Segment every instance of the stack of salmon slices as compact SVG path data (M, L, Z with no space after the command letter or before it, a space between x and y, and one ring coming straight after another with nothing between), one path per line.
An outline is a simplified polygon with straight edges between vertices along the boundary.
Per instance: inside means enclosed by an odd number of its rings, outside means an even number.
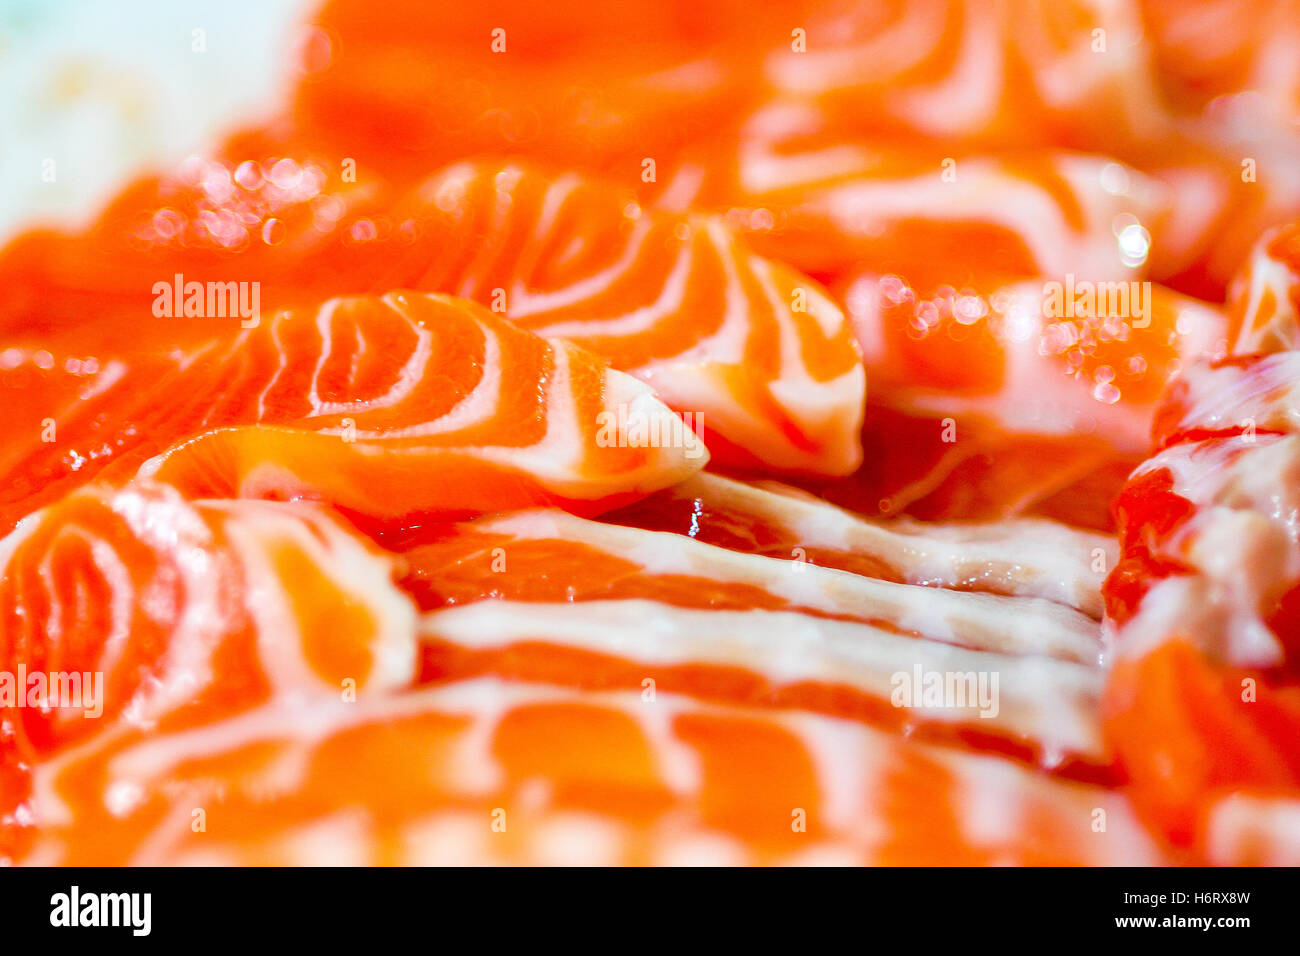
M85 230L31 230L0 251L0 392L8 411L0 468L0 862L37 864L1300 864L1300 72L1266 68L1289 42L1275 28L1221 32L1213 12L1159 2L986 3L979 0L550 4L329 1L294 48L295 89L273 120L127 187Z

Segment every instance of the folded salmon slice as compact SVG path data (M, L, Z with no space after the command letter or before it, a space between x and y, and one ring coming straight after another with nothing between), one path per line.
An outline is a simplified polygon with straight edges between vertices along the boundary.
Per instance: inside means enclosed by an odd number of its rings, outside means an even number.
M332 300L316 309L277 314L227 340L213 340L178 357L167 374L152 382L140 373L125 402L119 392L75 404L60 422L56 443L41 442L14 466L21 474L45 476L42 486L12 489L4 511L11 521L111 465L117 477L129 477L143 462L145 474L181 487L192 497L309 497L329 501L370 517L390 517L420 512L463 514L538 503L566 503L590 509L612 506L679 481L708 460L703 443L640 383L569 343L534 336L471 303L412 293Z
M812 562L803 546L779 557L736 551L678 534L589 521L550 508L491 516L449 528L420 530L403 554L410 572L403 584L430 613L423 619L424 678L439 680L488 673L588 687L638 687L647 675L666 688L713 699L803 707L875 722L922 736L966 739L1095 777L1107 762L1092 715L1099 686L1099 622L1074 608L1038 597L983 592L975 564L988 576L988 585L1031 592L1052 585L1058 594L1090 578L1094 592L1101 575L1089 571L1089 551L1049 557L1038 567L1032 559L1032 532L1022 541L1014 579L998 581L998 534L1010 529L937 529L934 541L878 529L876 554L893 552L907 575L961 576L965 591L878 579ZM948 709L894 701L900 675L922 672L995 677L997 702L971 696ZM873 528L821 504L823 528L870 541ZM705 476L695 481L734 487L743 502L746 486Z
M277 695L341 694L347 684L361 692L405 686L415 676L414 609L394 583L395 561L361 539L328 509L306 503L187 501L169 486L139 482L119 491L93 484L26 518L0 545L0 671L85 676L78 701L63 702L53 686L37 701L24 689L4 702L4 720L28 753L45 753L113 724L115 719L140 728L194 723L253 706Z
M1294 742L1300 731L1300 617L1300 548L1294 519L1300 507L1294 491L1300 478L1300 436L1296 432L1293 403L1297 352L1273 351L1195 365L1176 385L1154 426L1159 452L1136 472L1117 503L1123 557L1104 588L1116 641L1116 658L1103 704L1109 735L1131 778L1138 808L1174 841L1216 864L1293 863L1300 858L1295 822L1300 816L1300 770ZM1241 338L1272 351L1295 339L1294 321L1274 311L1258 325L1247 310Z
M829 111L803 100L776 100L759 108L727 136L683 156L652 194L659 207L719 209L755 248L831 283L861 272L900 273L919 286L972 286L988 293L1004 283L1040 276L1064 276L1068 271L1088 280L1140 278L1146 255L1134 246L1164 211L1169 197L1161 184L1114 159L1064 150L980 152L939 143L869 139L836 123ZM1121 242L1117 223L1131 231Z
M887 581L993 594L1041 598L1078 610L1096 620L1102 616L1100 581L1115 562L1117 547L1109 536L1073 529L1054 522L1030 518L978 523L925 523L899 519L873 522L794 488L771 482L752 484L704 473L604 516L609 522L651 530L676 532L692 539L740 552L794 560Z
M1153 284L1138 282L1095 283L1073 278L1017 283L989 293L946 285L927 292L898 275L861 275L842 290L873 386L862 433L866 462L850 479L837 482L803 482L811 491L867 514L906 515L927 520L994 519L1032 514L1098 530L1111 530L1110 502L1146 449L1149 424L1163 388L1192 358L1225 350L1226 321L1217 308Z
M27 810L31 768L55 753L74 751L92 738L145 735L195 727L281 699L350 699L409 685L416 675L415 608L394 583L394 560L366 543L329 510L305 503L186 501L169 486L137 483L121 491L93 484L26 518L0 545L0 856L12 858L31 836L32 819Z
M45 333L39 345L51 348L69 333L50 324L73 326L75 339L101 362L134 354L143 338L156 346L192 348L218 328L234 329L238 315L190 315L172 304L174 283L256 283L263 313L313 304L328 296L409 288L472 298L531 332L570 339L651 385L668 405L691 416L722 462L781 471L842 474L856 466L865 381L856 347L843 314L812 279L755 254L719 219L641 210L632 190L571 175L554 177L527 166L485 161L451 167L400 199L377 184L370 188L329 182L319 161L280 159L273 163L194 161L177 175L134 190L86 237L24 239L0 259L0 278L10 278L0 301L0 322ZM81 330L87 307L102 315L93 329ZM167 318L158 319L156 288L160 277Z
M352 703L322 700L284 704L184 732L144 738L101 738L38 767L29 812L41 826L26 863L468 864L900 863L1155 863L1162 859L1114 791L1052 780L996 758L927 748L851 723L811 714L711 707L671 693L578 693L552 687L481 679Z
M796 472L843 475L861 461L855 435L861 422L865 382L858 353L845 317L817 284L789 267L758 257L717 218L667 214L640 208L630 191L571 175L551 177L524 165L481 162L455 165L424 183L411 207L399 207L395 218L414 222L415 242L377 260L382 271L369 279L378 285L405 285L468 297L505 313L513 323L541 335L564 337L609 359L612 365L646 381L673 409L698 416L716 460L736 465Z

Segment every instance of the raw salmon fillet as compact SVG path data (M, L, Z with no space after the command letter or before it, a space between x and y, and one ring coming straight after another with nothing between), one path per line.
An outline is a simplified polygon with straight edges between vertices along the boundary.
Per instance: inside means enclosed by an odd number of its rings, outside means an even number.
M807 0L780 4L489 0L473 5L327 0L285 60L293 90L254 126L129 184L82 229L35 228L0 252L0 684L0 865L1300 864L1300 417L1300 153L1290 0L1235 6L1103 1Z
M392 558L362 540L339 518L317 504L248 501L187 501L172 487L138 482L120 491L90 484L25 519L0 545L0 669L9 685L0 696L0 855L12 860L32 834L30 770L55 753L74 752L90 738L176 732L253 709L273 699L350 698L409 685L416 673L415 611L393 581L398 569Z
M349 704L324 699L269 708L188 731L151 737L107 736L40 766L35 777L33 813L50 822L35 839L28 858L36 863L309 865L452 864L602 865L951 863L990 864L1150 864L1162 858L1121 800L1102 788L1045 779L994 758L927 748L829 717L709 706L672 693L588 693L484 678ZM107 789L108 803L90 797Z
M213 339L173 359L160 379L137 371L125 402L118 389L75 402L65 415L55 442L38 441L13 466L21 475L41 477L40 485L10 484L4 511L11 521L102 471L128 478L137 468L194 496L302 497L324 500L377 519L429 512L465 514L511 505L570 502L576 507L606 508L673 483L701 468L708 458L704 446L645 386L570 343L533 336L470 302L394 291L385 296L332 299L314 309L280 313L225 339ZM649 435L677 435L677 441L651 444Z
M1157 453L1135 472L1116 504L1121 524L1122 559L1105 586L1117 654L1104 699L1109 735L1132 777L1131 790L1139 808L1177 844L1192 847L1203 859L1220 864L1294 864L1300 857L1295 825L1300 816L1300 764L1294 744L1300 725L1300 687L1295 680L1300 641L1296 615L1300 557L1294 518L1300 503L1293 500L1300 460L1294 405L1300 353L1286 348L1299 334L1288 298L1272 298L1273 283L1294 284L1298 275L1275 255L1287 247L1267 237L1238 284L1239 343L1260 350L1194 366L1174 386L1156 420Z
M413 579L407 582L424 608L439 608L422 620L425 679L487 672L594 686L638 686L639 675L653 674L665 689L724 699L777 703L917 728L935 720L987 740L998 737L1051 765L1068 760L1100 766L1107 763L1091 718L1098 689L1099 624L1085 614L1041 598L975 593L872 579L807 561L741 553L675 535L592 522L549 509L479 519L404 553ZM916 666L925 671L998 672L1001 707L983 713L973 696L965 706L946 711L902 710L891 699L898 674Z
M175 284L256 281L262 312L311 307L330 296L409 289L467 297L537 334L565 337L651 385L665 402L698 423L721 462L764 470L843 475L861 461L855 438L861 423L865 384L859 353L844 316L818 283L783 264L759 257L719 218L642 210L630 189L572 174L550 175L527 164L486 161L453 165L405 193L328 182L319 161L269 160L191 164L173 176L140 184L103 217L91 235L69 243L37 235L0 258L0 279L13 276L5 295L25 328L54 326L33 347L53 348L92 295L110 314L99 324L97 362L126 357L139 347L138 322L110 321L149 306L158 318L158 294L172 299L168 280L154 288L159 273ZM178 301L148 331L158 346L189 347L236 322L197 317Z

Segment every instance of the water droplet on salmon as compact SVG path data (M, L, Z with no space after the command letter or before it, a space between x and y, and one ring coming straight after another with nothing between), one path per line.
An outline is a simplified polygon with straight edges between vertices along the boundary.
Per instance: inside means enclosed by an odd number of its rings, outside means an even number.
M234 175L235 182L244 189L250 191L256 190L263 184L264 180L260 164L252 160L241 163L237 168Z
M271 218L264 223L261 232L263 242L272 246L277 245L284 240L287 230L283 223L279 219Z
M1093 395L1095 399L1106 404L1115 404L1120 399L1121 395L1120 390L1111 383L1107 382L1096 385L1093 390Z

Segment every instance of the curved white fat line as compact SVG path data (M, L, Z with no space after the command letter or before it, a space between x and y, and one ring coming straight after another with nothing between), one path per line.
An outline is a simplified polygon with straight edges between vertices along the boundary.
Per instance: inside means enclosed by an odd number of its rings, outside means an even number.
M142 687L122 711L123 723L138 727L149 727L165 712L190 701L198 691L210 685L213 677L212 656L229 615L220 589L225 570L211 552L212 532L194 507L183 501L177 493L167 490L160 496L135 495L128 491L113 498L113 509L126 518L139 538L159 552L160 560L172 559L180 577L180 599L184 601L178 612L155 677Z
M353 675L360 689L391 689L407 685L415 676L414 607L392 582L393 561L368 550L360 540L313 509L304 511L296 503L256 502L251 509L237 506L220 509L227 515L226 532L245 571L245 603L257 626L259 654L274 693L342 693L343 688L326 684L306 657L305 643L314 636L305 634L286 591L294 582L282 579L269 557L272 548L289 547L303 553L319 573L326 577L342 595L350 595L364 605L376 628L366 649L370 659L369 676ZM309 525L327 539L324 545Z
M747 135L738 150L737 181L742 195L761 196L767 193L812 186L854 175L869 175L881 162L881 153L856 143L840 143L811 149L803 148L796 152L785 152L780 147L800 136L819 132L824 122L821 112L806 103L777 102L759 108L745 125Z
M670 361L654 363L636 371L637 378L649 385L670 407L698 413L705 443L710 432L725 436L731 442L750 451L756 458L777 469L818 472L833 470L836 464L829 454L836 449L819 448L805 449L796 446L778 425L766 416L758 414L745 403L738 401L731 387L720 373L726 367L705 361L694 363L675 359ZM850 374L862 376L860 367Z
M535 235L540 238L548 235L554 227L559 214L571 195L581 183L581 177L574 173L566 173L557 177L548 184L535 227Z
M462 454L525 471L556 493L584 497L607 488L611 491L640 487L627 472L612 476L586 474L587 447L581 436L586 427L599 424L581 421L573 392L569 368L571 344L553 339L555 366L547 384L546 399L546 432L540 441L528 447L484 446L443 450L451 453ZM606 371L604 410L617 421L619 406L637 407L643 414L660 420L646 422L648 427L659 427L659 434L673 434L671 428L680 426L680 420L641 383L627 375L611 369ZM642 470L644 475L662 478L656 489L703 467L708 453L688 462L684 457L684 449L665 447L644 448L648 459Z
M387 428L379 430L355 430L356 440L386 441L454 433L491 420L502 402L504 385L499 332L485 325L477 323L483 337L484 353L481 365L481 377L468 394L464 396L449 410L437 419L399 428ZM411 388L419 387L422 369L412 371ZM430 354L427 343L423 347L422 366L427 365ZM321 429L323 434L342 434L342 428ZM408 392L398 397L399 402L410 396ZM403 379L408 375L404 370Z
M281 376L288 367L288 360L287 351L280 335L280 327L285 318L283 314L272 319L268 332L278 359L278 366L258 395L258 419L264 419L267 413L266 402L267 397L279 382ZM236 344L236 348L247 342L250 338L247 333L242 333L240 339Z
M957 135L973 133L985 129L1001 103L1005 82L1003 67L1003 43L1000 34L1003 11L991 14L979 4L966 4L960 53L952 69L939 80L927 86L889 90L886 101L894 113L910 125L917 125L936 135Z
M360 401L338 402L321 401L318 390L319 375L331 349L333 333L331 328L334 311L341 302L336 299L323 306L318 321L322 336L322 352L313 374L309 396L312 408L307 418L350 413L360 414L368 408L398 406L419 388L432 355L432 333L414 322L398 297L390 293L383 297L384 305L403 317L416 336L416 342L391 387L384 394ZM476 322L486 335L487 329Z
M84 528L65 524L58 528L51 545L42 554L36 573L45 586L49 603L49 614L45 622L46 639L56 644L65 638L64 616L70 611L74 613L78 609L65 607L55 586L54 550L64 538L71 537L81 540L90 548L95 568L106 578L110 593L110 629L104 640L102 654L94 663L94 671L106 674L111 673L122 654L130 635L131 611L135 597L130 575L117 554L99 535L90 533ZM50 701L51 706L70 706L69 702ZM30 533L30 528L15 540L13 547ZM93 693L93 687L84 689L83 694ZM6 566L11 550L0 567ZM43 511L37 513L43 519L48 513ZM26 688L19 688L20 694L26 694ZM97 702L101 708L105 705L102 700ZM26 661L29 667L36 662Z
M637 225L638 233L634 246L629 244L629 253L604 272L554 293L523 293L522 307L509 309L510 318L535 317L547 312L559 312L560 316L544 324L529 327L536 334L552 337L612 336L630 336L650 331L664 318L680 311L690 275L697 261L692 240L682 242L677 258L654 301L618 316L600 316L576 319L561 317L567 307L588 301L604 292L608 286L633 268L650 228L641 229L645 216Z
M808 300L806 314L814 319L825 338L831 339L847 328L847 318L841 309L822 291L814 280L798 273L796 286L805 292ZM772 310L783 330L783 356L785 355L784 346L787 340L784 331L788 325L793 336L797 328L793 317L793 303L783 300L777 289L775 275L776 265L769 260L755 255L747 255L745 260L772 306ZM798 339L794 338L790 340L793 349L790 355L801 356Z
M782 300L776 287L773 264L756 256L745 256L743 262L757 281L777 323L780 343L780 372L768 385L769 394L786 412L819 451L814 453L820 467L838 472L855 468L860 461L859 439L866 395L866 373L861 363L855 361L848 370L830 381L821 381L813 377L804 361L803 344L790 302ZM832 338L848 325L844 314L810 280L801 287L807 299L805 306L826 338Z
M633 225L619 257L600 271L560 289L545 291L527 289L518 282L512 287L510 305L507 312L515 320L550 312L560 312L601 295L630 271L641 257L641 250L654 227L649 216L642 215Z
M458 224L461 230L477 224L478 217L472 214L474 210L464 208L465 196L473 182L487 179L492 205L490 222L483 234L487 239L478 243L473 260L460 272L461 282L453 294L462 298L474 298L474 283L482 276L489 273L493 258L500 253L500 238L509 235L507 227L515 200L511 193L525 173L518 165L508 165L492 173L467 162L456 165L453 171L460 178L457 184L459 191L457 202L462 206L458 213ZM467 223L466 212L471 214ZM443 189L446 185L444 176L443 181Z
M1025 241L1042 275L1064 275L1074 266L1081 241L1067 223L1059 204L1038 184L1005 174L994 161L980 158L965 161L954 183L942 183L936 174L900 179L855 179L825 188L820 203L828 217L846 234L870 233L895 219L925 217L937 220L972 219L1007 228Z

